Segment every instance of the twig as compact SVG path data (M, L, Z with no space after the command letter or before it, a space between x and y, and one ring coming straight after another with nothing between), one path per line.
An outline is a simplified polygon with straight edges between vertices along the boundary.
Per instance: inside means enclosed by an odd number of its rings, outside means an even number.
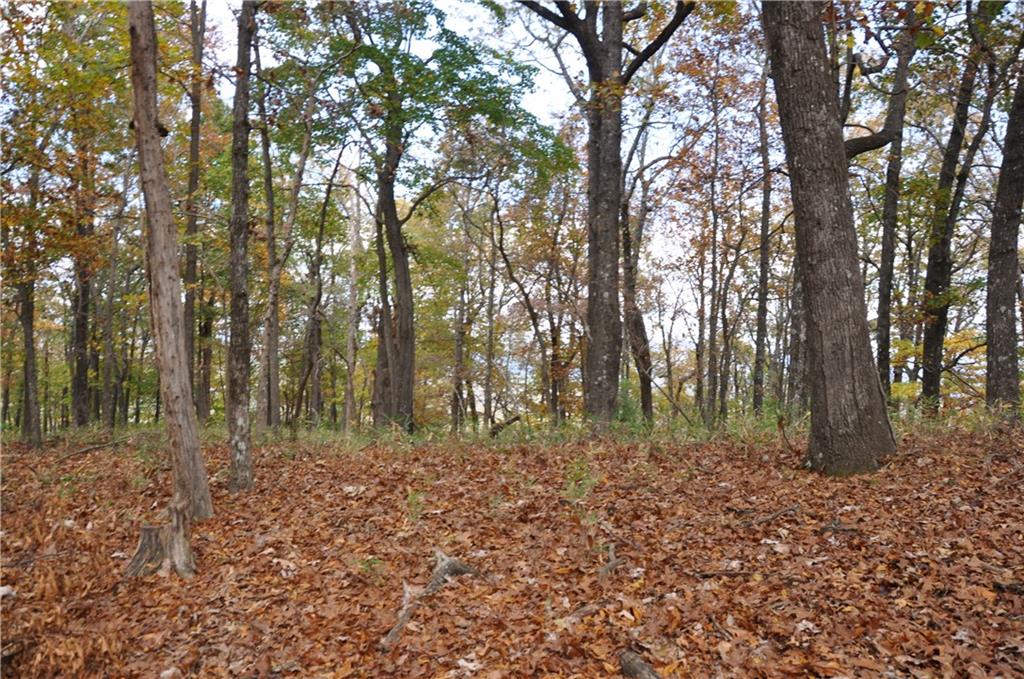
M743 523L744 526L762 525L763 524L768 523L784 515L796 513L800 510L800 504L794 504L794 505L781 509L766 516L752 520L748 520Z
M821 527L816 531L820 534L824 534L830 532L860 532L859 528L852 526L848 526L840 523L838 519L835 519L827 525Z
M599 578L604 578L611 574L618 567L626 563L626 558L616 556L615 551L615 543L610 543L608 551L608 561L599 569L598 574Z
M736 571L722 570L720 571L700 571L692 573L693 576L702 579L708 579L718 577L746 577L750 575L750 571Z

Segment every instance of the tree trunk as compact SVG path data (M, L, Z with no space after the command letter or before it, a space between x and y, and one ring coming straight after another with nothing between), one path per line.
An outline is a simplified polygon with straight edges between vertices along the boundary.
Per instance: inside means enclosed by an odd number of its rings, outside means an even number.
M643 224L646 218L646 186L643 190L640 213L637 217L637 229L633 228L629 220L628 204L624 201L622 218L623 296L623 307L625 319L625 326L632 357L637 370L640 389L641 410L646 426L653 426L652 364L649 338L647 334L642 312L637 301L637 268Z
M305 167L312 148L312 119L315 102L313 83L307 83L308 90L303 110L303 123L305 130L289 193L289 200L285 208L280 239L280 254L277 249L278 241L272 222L268 221L267 241L269 268L266 312L263 327L263 360L261 384L267 391L259 398L265 398L266 408L266 425L276 429L281 421L280 357L279 353L280 335L280 294L282 275L294 243L294 227L296 222ZM269 163L269 157L264 161Z
M394 361L389 362L389 377L394 400L386 416L410 433L414 428L413 413L413 396L415 369L415 347L413 294L408 250L398 214L395 193L395 182L398 166L403 154L400 135L392 133L388 137L384 163L378 174L379 208L379 218L382 222L394 273L394 310L395 320L391 343ZM390 328L384 324L385 331Z
M188 183L186 205L186 229L184 285L185 291L184 324L190 383L195 391L195 323L197 270L198 209L195 198L199 188L201 123L203 41L205 32L206 10L206 0L202 0L201 7L197 7L196 0L190 0L191 58L192 75L189 95L191 110Z
M205 466L201 454L188 376L181 301L181 284L178 271L178 244L167 177L164 169L157 125L156 36L151 3L131 3L128 8L131 43L131 74L135 115L134 119L142 187L147 215L146 252L150 290L151 317L156 346L157 360L166 418L175 488L175 504L179 503L186 516L197 520L210 517L213 513Z
M271 160L271 146L269 128L269 119L266 109L267 86L264 82L260 87L257 105L260 124L260 133L264 199L266 205L265 228L268 262L272 263L277 260L276 245L276 237L275 196L273 182L273 170ZM266 340L264 335L258 366L258 383L256 397L256 412L254 425L257 432L262 432L270 422L268 398L269 368ZM258 81L262 79L262 73L258 34L254 32L253 37L256 74ZM266 323L263 326L265 335Z
M618 400L622 329L619 300L619 247L621 194L622 76L620 67L622 39L622 5L610 1L602 5L603 30L599 53L587 55L592 91L588 109L587 173L588 177L587 242L588 246L587 345L584 390L584 412L599 430L606 428L616 414Z
M239 18L235 93L233 105L232 148L232 207L230 225L230 247L229 262L231 299L230 304L230 344L227 363L227 399L226 416L228 423L230 450L229 488L234 492L250 489L253 484L253 475L249 415L249 392L250 354L248 277L248 201L249 197L248 170L250 47L256 28L255 16L256 4L253 0L244 0Z
M212 290L204 303L203 298L203 290L201 286L199 298L200 302L198 335L199 363L199 378L194 395L196 406L197 417L200 423L206 423L210 417L211 407L211 390L213 347L214 306L216 299Z
M1017 334L1015 294L1020 281L1017 246L1024 198L1024 74L1019 76L1009 115L1003 151L1003 158L995 198L988 257L988 275L986 301L986 341L986 405L995 410L1005 410L1008 417L1014 419L1018 418L1021 399L1018 358L1019 342Z
M88 349L89 327L89 316L91 297L91 264L80 255L74 258L74 271L75 285L72 306L73 311L72 346L72 378L71 389L73 422L75 427L83 427L88 424L89 414L89 353ZM77 187L80 195L76 202L76 235L81 239L91 236L93 231L92 202L90 195L92 182L89 177L91 173L88 151L80 151L82 158L81 170L82 174L81 183L85 185Z
M755 355L753 371L753 410L759 417L763 411L767 334L768 290L770 259L770 226L772 181L768 142L767 121L768 111L767 92L768 66L766 63L761 76L760 97L757 109L759 132L759 147L762 175L762 199L760 221L759 260L757 296Z
M877 470L880 456L893 452L895 444L871 353L862 280L858 264L858 250L837 101L830 80L821 19L822 3L764 3L763 16L789 170L796 225L797 252L806 312L811 403L811 425L806 464L829 475L848 475Z
M28 280L17 284L19 315L22 330L24 354L23 359L23 411L21 431L23 441L34 448L42 447L42 433L40 417L34 329L35 299L35 280Z
M921 399L926 411L935 414L940 407L943 367L943 348L950 304L950 289L952 277L952 242L960 202L953 192L960 151L965 138L982 46L973 40L958 90L952 129L944 151L931 222L923 304L925 317L922 362L923 369ZM984 29L1003 5L989 2L981 4L976 12L977 29ZM969 163L965 160L961 173L969 173ZM983 132L979 129L975 136L980 139Z
M345 357L346 367L344 425L346 429L355 428L358 423L355 399L355 375L359 319L359 310L358 287L359 279L358 264L362 251L361 230L362 222L361 201L358 182L353 172L352 203L349 225L349 241L347 307L347 324Z
M114 381L116 357L114 347L114 298L116 294L116 283L119 230L119 223L120 215L113 220L110 257L108 268L107 284L105 309L103 321L103 333L102 397L101 402L104 425L109 431L115 429L117 406Z
M895 247L902 162L902 115L900 129L890 147L888 157L882 217L882 247L879 271L877 325L876 329L877 363L878 372L883 392L887 399L891 396L891 304L895 255Z

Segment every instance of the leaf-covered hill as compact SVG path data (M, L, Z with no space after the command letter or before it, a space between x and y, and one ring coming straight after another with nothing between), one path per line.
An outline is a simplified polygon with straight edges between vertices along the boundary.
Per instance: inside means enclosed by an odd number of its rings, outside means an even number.
M79 448L51 448L39 456L10 445L5 452L3 483L3 671L5 676L475 676L616 676L622 650L633 649L663 676L1019 676L1024 670L1024 470L1021 433L997 435L954 433L904 440L900 452L878 475L833 481L799 469L795 457L781 446L620 444L604 439L551 447L447 443L345 451L324 445L277 443L258 452L257 489L245 496L226 493L226 448L208 447L217 515L192 533L198 569L196 578L121 578L143 519L156 520L169 484L158 441L140 436L76 455ZM423 594L435 565L436 549L475 569ZM397 623L404 596L416 602L388 651L380 641Z

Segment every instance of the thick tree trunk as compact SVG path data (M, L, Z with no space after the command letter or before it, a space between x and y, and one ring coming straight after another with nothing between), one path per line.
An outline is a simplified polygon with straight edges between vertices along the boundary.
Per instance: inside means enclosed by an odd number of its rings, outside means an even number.
M587 235L588 251L587 348L585 361L584 412L600 431L613 420L617 410L621 356L622 328L619 300L619 249L621 190L621 139L622 133L620 52L622 41L622 5L607 2L603 7L602 54L588 57L593 94L588 108L588 192Z
M188 183L186 205L186 231L184 283L185 293L184 324L190 383L195 389L195 330L197 263L198 209L196 203L196 195L199 189L202 85L202 64L206 14L206 0L198 8L195 0L190 0L190 12L192 77L189 95L191 106Z
M811 426L807 462L810 467L830 475L847 475L877 470L879 457L895 450L895 444L871 352L862 281L858 263L858 250L837 101L831 84L821 19L822 3L766 3L762 9L789 170L796 223L797 251L806 312L811 403Z
M760 219L759 254L755 346L755 356L752 379L753 383L753 410L759 416L763 411L766 355L769 269L770 265L770 229L772 178L769 154L767 124L768 109L767 100L767 90L768 68L766 63L761 78L760 97L757 110L759 130L759 150L762 174L762 199Z
M250 489L253 484L253 474L249 414L249 394L250 352L248 278L248 201L249 197L248 168L250 48L256 25L255 19L256 3L252 0L244 0L239 18L235 92L233 106L232 147L232 210L230 224L230 247L229 262L231 299L230 304L230 344L227 365L227 399L226 416L228 423L230 450L229 488L234 492Z
M1018 239L1021 221L1021 210L1024 199L1024 75L1018 75L1018 81L1010 111L1003 151L1003 159L995 198L988 257L988 274L986 304L987 365L986 370L986 402L991 409L1005 410L1010 419L1018 417L1021 399L1018 357L1019 341L1017 334L1015 294L1020 282L1021 273L1018 261Z
M943 348L950 305L949 292L952 280L952 243L962 190L954 193L960 151L965 138L982 46L972 41L958 91L952 129L944 151L931 221L923 303L925 320L922 359L922 381L921 400L927 412L937 413L940 405L944 357ZM976 28L982 31L1001 8L1001 3L981 3L976 13ZM970 162L965 160L961 172L965 177L970 170ZM979 140L983 133L980 129L975 136Z
M461 434L465 410L464 398L465 358L465 350L467 330L466 315L466 290L464 282L460 292L455 322L454 333L454 350L452 388L450 404L450 422L452 434Z
M171 506L180 505L187 518L202 519L212 516L213 512L205 467L200 448L188 376L181 301L181 284L178 269L178 244L167 177L164 169L157 125L156 36L151 3L131 3L128 8L131 45L131 70L134 106L134 119L140 170L140 179L147 213L146 252L150 290L151 317L156 341L157 364L166 417L175 487L175 501Z

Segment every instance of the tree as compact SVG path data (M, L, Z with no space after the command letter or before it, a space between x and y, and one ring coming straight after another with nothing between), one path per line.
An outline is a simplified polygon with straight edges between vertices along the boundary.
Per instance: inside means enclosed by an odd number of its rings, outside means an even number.
M986 401L989 407L998 410L1003 408L1011 419L1015 419L1020 407L1020 383L1018 357L1019 345L1017 333L1015 295L1020 279L1017 244L1024 198L1024 73L1019 75L1009 114L1003 150L1003 159L996 191L989 246L986 306Z
M255 0L244 0L238 22L238 42L235 89L232 116L232 182L230 236L230 341L227 372L227 414L230 449L230 473L229 486L234 492L252 488L253 480L249 415L249 388L250 356L248 274L249 187L248 182L248 147L249 129L248 114L251 41L256 28L255 18L256 4Z
M979 34L986 31L995 15L1003 8L1003 2L986 1L966 20L973 25L971 43L957 92L953 123L943 154L930 226L923 306L925 315L921 399L926 410L934 414L939 410L944 362L943 351L951 302L952 266L952 242L963 196L963 187L970 172L974 154L985 134L995 88L995 75L990 68L987 97L982 120L965 155L964 161L960 163L960 152L966 136L971 103L982 56L986 51Z
M186 351L188 360L190 383L195 391L195 333L197 266L198 207L196 201L200 176L200 147L203 79L202 74L203 50L206 16L206 0L198 7L195 0L191 0L189 5L191 46L191 81L188 96L191 108L188 184L186 206L186 258L184 279L185 293L184 321L186 334ZM196 404L198 414L200 402L197 397Z
M695 2L676 2L674 14L652 41L641 50L627 46L634 55L623 69L623 55L627 45L623 39L624 25L643 17L647 10L646 2L627 12L618 1L586 3L584 16L579 16L570 2L556 2L557 12L531 0L518 1L549 22L571 34L579 45L586 61L590 85L590 97L587 109L588 134L587 151L588 198L587 203L588 244L588 270L587 343L584 388L584 411L600 429L610 423L617 410L622 342L622 324L619 305L620 225L622 190L622 99L632 77L671 37L695 7ZM602 28L598 31L598 14Z
M140 2L129 5L129 21L131 44L131 73L133 88L134 116L141 184L146 206L146 258L150 291L150 304L161 390L174 478L174 498L171 505L172 513L183 512L187 518L198 520L211 517L213 512L206 471L200 448L190 386L185 345L178 260L177 230L173 221L172 206L167 177L163 164L157 115L157 54L156 35L151 4ZM174 566L182 572L190 566L184 562L175 562Z
M893 452L895 443L871 355L861 272L858 266L858 250L838 106L829 72L821 14L824 3L764 3L763 17L789 172L796 227L797 254L803 291L809 354L808 383L811 401L811 430L806 462L814 470L840 476L872 471L878 468L879 456Z

